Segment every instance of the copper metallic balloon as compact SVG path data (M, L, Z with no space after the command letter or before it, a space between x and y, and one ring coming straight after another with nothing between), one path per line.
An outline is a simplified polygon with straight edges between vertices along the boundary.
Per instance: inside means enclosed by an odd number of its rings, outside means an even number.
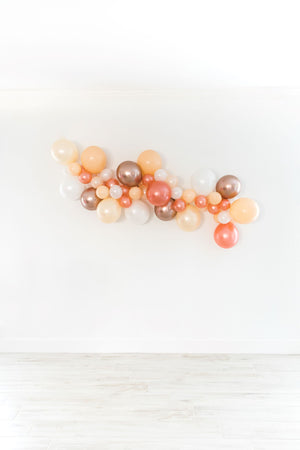
M177 214L173 207L174 200L172 198L166 205L162 206L155 206L155 213L157 217L161 220L166 221L172 220L176 215Z
M81 199L81 203L83 207L89 210L96 210L97 207L100 201L96 194L96 189L92 188L88 188L82 192Z
M219 179L216 186L216 191L220 193L224 199L232 198L239 194L241 185L239 180L236 176L230 175L226 175Z
M131 187L136 186L141 182L142 177L142 173L141 169L137 163L130 161L126 161L121 163L118 167L116 172L118 180L124 185Z

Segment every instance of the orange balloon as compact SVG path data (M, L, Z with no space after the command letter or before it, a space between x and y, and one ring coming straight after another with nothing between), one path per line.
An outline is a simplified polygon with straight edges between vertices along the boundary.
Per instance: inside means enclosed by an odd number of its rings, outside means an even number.
M96 174L100 172L105 168L106 164L106 156L104 151L100 148L96 146L91 146L87 148L82 152L81 157L81 161L84 168L89 172L93 174Z
M229 211L231 216L233 220L241 224L247 224L255 221L259 214L259 208L256 202L249 198L239 198L232 203Z
M154 175L155 171L161 168L162 164L161 158L159 154L156 152L152 150L146 150L139 155L137 162L140 167L141 167L143 174L149 174Z

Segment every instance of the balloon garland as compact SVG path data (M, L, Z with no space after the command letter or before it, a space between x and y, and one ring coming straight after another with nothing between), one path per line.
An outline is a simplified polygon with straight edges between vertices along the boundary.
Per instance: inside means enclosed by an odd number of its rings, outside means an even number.
M233 222L244 224L250 223L257 219L259 212L258 204L250 198L239 198L232 202L230 200L239 194L241 185L239 179L232 175L226 175L217 180L216 175L209 169L198 169L191 178L192 189L183 190L177 183L177 178L162 168L162 162L158 153L152 150L143 151L138 157L137 162L129 161L122 162L118 167L115 174L112 169L106 168L106 156L104 151L96 146L87 147L81 154L79 163L79 153L74 143L65 139L60 139L53 144L51 151L53 158L58 162L68 167L68 172L60 186L61 195L72 200L80 200L83 207L89 210L96 210L100 220L105 223L113 223L119 219L124 208L126 218L137 224L145 224L150 216L150 205L154 206L154 211L157 218L163 221L175 220L180 228L185 231L195 231L201 224L201 212L207 211L213 215L217 224L214 234L215 241L221 248L232 248L238 241L239 235L238 230Z

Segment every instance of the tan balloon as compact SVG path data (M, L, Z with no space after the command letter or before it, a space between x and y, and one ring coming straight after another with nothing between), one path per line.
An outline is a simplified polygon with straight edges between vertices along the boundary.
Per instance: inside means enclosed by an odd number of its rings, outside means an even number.
M81 157L81 161L84 168L89 172L93 174L96 174L100 172L105 168L106 164L106 156L104 151L100 148L96 146L91 146L87 148L82 152Z
M140 167L141 167L143 174L149 174L154 175L155 171L161 168L162 164L161 158L159 154L156 152L152 150L146 150L139 155L137 162Z
M201 222L201 215L199 209L194 206L190 205L188 205L184 211L180 212L178 212L176 216L176 220L178 225L182 230L190 232L196 230L199 226Z
M108 198L103 200L98 204L97 211L98 216L102 222L107 223L112 223L117 221L120 217L122 209L117 200L112 198Z
M256 202L249 198L239 198L233 202L231 206L229 211L231 216L234 221L243 224L247 224L255 221L259 214L259 208Z
M78 152L76 145L72 142L66 139L60 139L53 143L51 150L51 153L54 159L58 162L62 164L67 165L76 161L77 160L79 155Z

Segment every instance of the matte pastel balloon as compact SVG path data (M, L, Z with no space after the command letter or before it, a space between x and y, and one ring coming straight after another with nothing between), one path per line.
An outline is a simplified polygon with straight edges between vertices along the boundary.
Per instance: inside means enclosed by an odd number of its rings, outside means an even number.
M100 201L100 200L96 195L96 189L95 189L91 187L83 191L81 195L81 202L82 206L88 210L96 210L97 207Z
M171 189L167 182L161 181L153 181L150 185L147 191L147 198L152 205L157 206L162 206L166 205L169 201L171 197Z
M106 198L99 203L97 208L97 212L98 216L102 222L107 223L111 223L115 222L119 219L121 215L122 209L119 203L116 199L110 198Z
M182 196L183 200L187 203L191 203L195 200L196 194L194 190L192 189L186 189L185 191L184 189Z
M154 175L154 174L157 170L161 168L162 164L161 158L159 154L156 152L152 150L146 150L139 155L137 162L140 167L141 167L143 174L147 174Z
M239 198L232 203L229 211L231 216L233 220L241 224L247 224L252 222L256 220L259 214L259 208L256 202L249 198Z
M109 197L109 188L107 186L101 185L102 186L98 186L96 190L96 194L99 199L104 199Z
M196 230L199 226L201 222L201 215L199 210L196 206L188 205L184 211L182 212L177 213L176 218L177 223L179 227L183 230L188 232Z
M222 201L222 197L220 193L218 192L211 192L208 196L207 198L209 203L213 205L217 205Z
M238 241L239 235L238 231L234 224L231 222L224 224L219 224L216 228L214 233L214 237L215 241L220 247L225 248L230 248L234 246Z
M68 168L71 175L76 176L80 175L82 169L80 164L77 162L73 162L68 165Z
M136 186L141 182L142 178L142 171L138 164L132 161L123 161L118 167L116 172L118 180L123 184L130 187Z
M196 192L198 194L204 195L208 195L210 192L215 191L216 181L217 179L215 174L212 170L208 169L200 169L194 173L191 178L191 183L193 188Z
M133 201L131 206L130 207L125 209L125 214L126 218L136 224L141 225L145 224L149 219L150 217L150 209L148 205L144 202L141 200L135 200L137 201Z
M79 155L78 152L76 145L72 142L66 139L60 139L53 143L51 150L51 153L54 159L58 162L62 164L67 165L77 160Z
M72 200L76 200L80 199L82 191L83 191L83 186L78 180L78 179L70 175L65 175L62 182L60 185L60 192L63 198L69 199Z
M89 172L93 174L96 174L100 172L105 168L106 164L106 156L104 151L100 148L96 146L91 146L87 148L82 152L81 157L81 162L84 168Z
M138 187L131 187L129 191L129 197L133 200L140 200L142 196L142 190Z
M222 197L226 199L232 198L239 194L241 185L239 180L236 176L230 175L226 175L219 179L216 186L216 191L219 192Z
M171 220L176 216L176 212L173 208L173 206L174 200L171 199L166 205L162 206L155 206L154 210L156 215L159 219L163 221L167 221Z

